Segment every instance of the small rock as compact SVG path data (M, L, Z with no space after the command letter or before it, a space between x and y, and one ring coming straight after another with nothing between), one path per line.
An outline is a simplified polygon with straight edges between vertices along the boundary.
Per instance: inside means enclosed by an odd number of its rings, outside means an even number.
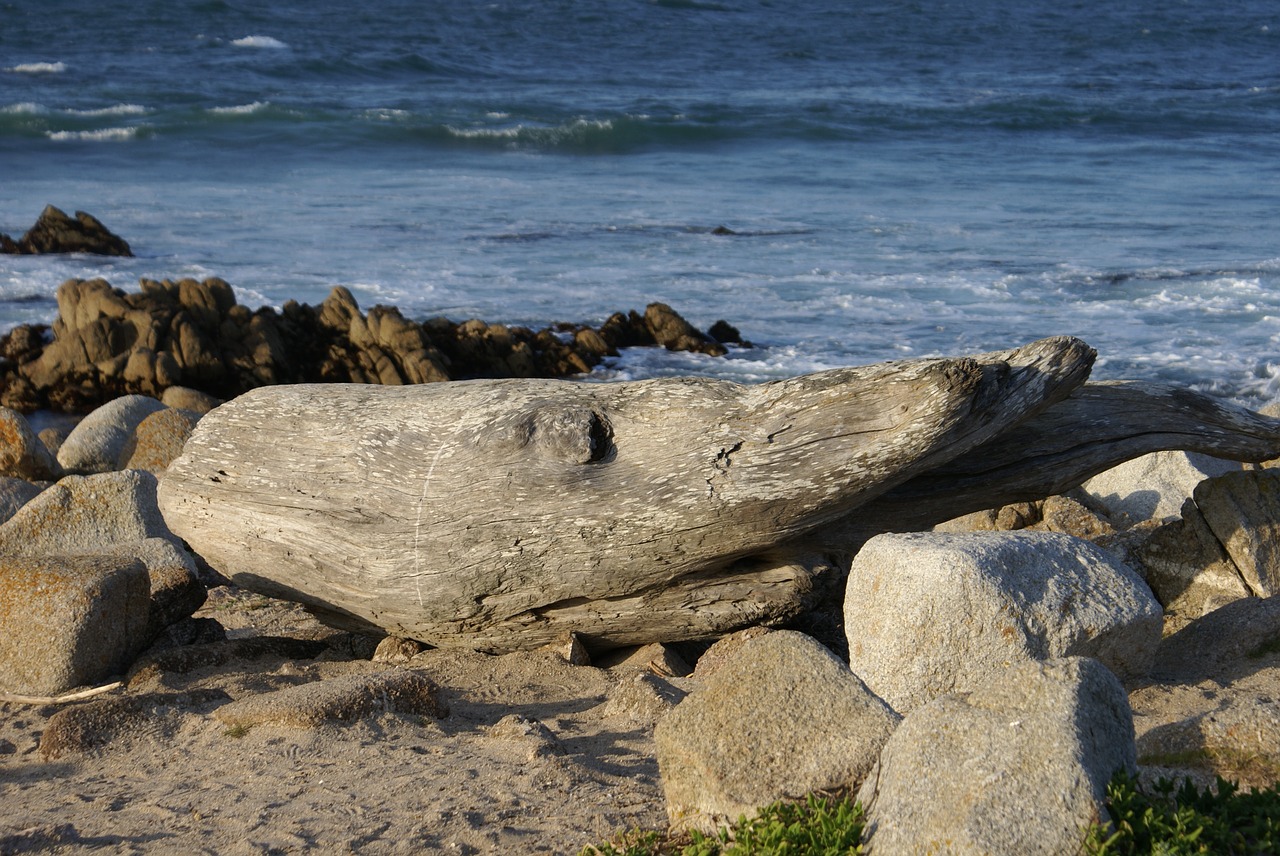
M199 420L199 415L194 412L168 408L154 412L143 419L121 449L117 469L138 469L158 473L163 472L181 453L185 444Z
M647 727L651 727L686 697L688 692L651 673L641 672L622 679L610 690L602 710L603 716L624 718Z
M1184 504L1181 518L1161 526L1132 551L1135 564L1168 614L1194 619L1226 604L1252 594L1240 572L1209 527L1195 502L1189 498Z
M776 631L743 644L736 656L662 718L655 730L657 756L671 827L713 829L718 823L731 822L779 799L800 797L817 790L855 787L865 775L900 718L837 658L812 638L793 631Z
M41 735L39 747L42 757L47 760L90 752L101 748L121 737L136 733L146 727L173 717L177 710L227 701L230 697L221 689L200 689L182 693L158 693L96 700L64 709L53 715Z
M567 663L577 666L588 666L592 664L590 655L578 634L570 632L558 641L545 646L541 650L553 653L564 659Z
M884 747L877 767L857 795L866 810L869 850L874 853L1059 854L1079 852L1089 825L1106 816L1106 785L1117 770L1136 771L1132 716L1123 686L1103 665L1086 657L1023 663L994 674L970 692L942 696L907 716Z
M715 356L723 356L728 352L723 345L707 337L690 324L669 306L663 303L653 303L646 307L644 319L654 339L667 350L680 351L690 351Z
M722 344L734 344L743 347L750 347L750 343L743 341L739 329L722 319L717 321L706 331L709 337Z
M19 478L0 477L0 524L6 522L24 506L43 491L44 487Z
M519 714L508 714L488 729L488 735L495 739L524 742L529 746L528 759L533 760L551 755L564 754L565 750L563 744L547 726L539 720Z
M1105 508L1113 519L1127 519L1130 524L1150 519L1162 519L1178 515L1184 501L1191 496L1197 484L1206 478L1242 469L1240 464L1197 453L1178 451L1168 451L1148 454L1128 461L1093 477L1081 486L1082 490Z
M204 392L183 386L172 386L165 389L160 399L167 407L177 410L183 410L202 415L210 411L223 403L221 399Z
M1040 521L1036 526L1037 530L1056 532L1090 540L1094 540L1115 533L1115 528L1104 517L1073 497L1059 495L1046 498L1040 505Z
M422 715L440 718L448 713L437 697L437 686L424 676L414 671L394 671L362 675L351 675L313 682L239 700L219 708L214 715L226 725L245 727L268 723L303 728L313 728L328 722L351 722L381 713L396 713Z
M597 665L620 674L639 672L647 673L663 677L685 677L691 673L692 669L680 654L671 646L664 643L651 643L641 646L634 646L609 652L604 658L598 660Z
M55 480L62 475L62 468L54 456L40 439L23 415L8 408L0 407L0 476L14 477L31 481Z
M372 662L389 665L402 665L409 662L426 648L424 644L416 640L392 636L388 636L380 640L371 658Z
M118 469L121 453L141 422L148 416L164 409L164 405L156 399L140 395L129 395L114 400L96 409L85 417L65 440L58 452L58 461L66 471L83 474L102 473Z

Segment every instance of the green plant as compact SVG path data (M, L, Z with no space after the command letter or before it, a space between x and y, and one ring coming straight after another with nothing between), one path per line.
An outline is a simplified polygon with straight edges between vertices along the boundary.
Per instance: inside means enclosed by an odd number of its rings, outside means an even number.
M741 818L731 827L723 827L710 836L694 831L687 841L662 837L659 833L634 831L618 836L613 843L587 847L582 852L583 856L663 856L668 853L683 856L802 856L855 856L862 852L861 842L864 820L861 806L846 799L810 795L802 803L778 802L762 809L753 819Z
M246 726L242 724L236 724L228 727L223 733L225 736L237 739L241 738L247 735L250 729Z
M1236 784L1219 777L1215 787L1200 790L1188 779L1179 785L1162 778L1146 790L1131 776L1122 771L1111 780L1107 789L1108 807L1114 823L1110 826L1093 826L1085 843L1085 852L1094 856L1125 856L1129 854L1159 854L1163 856L1182 856L1186 854L1280 854L1280 792L1274 787L1242 792Z

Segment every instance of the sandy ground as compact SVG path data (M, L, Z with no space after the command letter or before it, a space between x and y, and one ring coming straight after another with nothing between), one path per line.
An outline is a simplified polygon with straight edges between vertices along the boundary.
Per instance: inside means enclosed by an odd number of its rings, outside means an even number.
M90 702L59 706L0 704L0 853L78 852L243 854L313 852L409 853L573 853L622 829L666 824L651 736L658 699L633 699L634 672L571 665L552 651L491 657L463 652L425 651L398 667L368 661L372 649L358 638L325 629L298 606L228 589L215 589L201 615L225 624L230 639L287 637L327 642L312 660L277 655L243 656L185 671L145 668L107 699L140 699L141 712L112 710L70 729L52 717L73 707L90 709ZM309 728L266 724L231 728L213 712L228 701L342 674L385 672L391 667L419 670L439 686L438 699L449 709L445 717L384 712L350 723L336 721ZM42 735L57 733L55 758L40 750Z
M216 619L231 641L156 651L142 659L125 687L91 701L60 705L0 704L0 854L25 853L575 853L626 828L662 828L666 821L652 739L653 723L694 681L659 675L646 656L609 668L572 665L554 651L495 656L428 649L394 662L372 660L373 642L326 628L296 605L221 586L197 616ZM1280 654L1241 655L1257 647L1249 638L1217 657L1192 638L1188 650L1164 659L1183 675L1167 674L1131 691L1140 756L1154 754L1146 775L1220 772L1249 784L1269 784L1280 774ZM332 686L347 677L398 670L415 670L437 684L436 699L448 712L378 712L351 722L330 720L312 728L278 724L228 725L227 704L298 686Z

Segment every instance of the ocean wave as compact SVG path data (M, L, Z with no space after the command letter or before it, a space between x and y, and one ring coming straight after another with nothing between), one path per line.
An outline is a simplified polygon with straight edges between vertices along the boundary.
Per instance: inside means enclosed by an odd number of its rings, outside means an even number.
M144 115L149 111L145 107L135 104L120 103L110 107L86 109L69 109L64 112L71 115L87 117Z
M420 128L418 134L433 139L441 132L440 142L469 145L478 147L583 154L618 154L658 146L679 146L724 140L727 130L716 126L655 120L647 116L628 115L612 118L576 118L559 124L522 122L512 125L490 126L486 125L464 126L449 124L435 128Z
M53 74L65 72L67 68L66 64L62 62L36 62L20 64L4 69L8 72L30 74Z
M50 131L45 133L49 139L60 142L70 141L117 142L131 140L138 136L142 129L140 125L120 128L110 128L82 131Z
M255 35L249 35L232 41L231 44L238 47L243 47L267 49L285 49L290 46L279 40L269 36Z
M213 107L208 109L209 113L217 115L245 115L260 112L272 106L269 101L256 101L247 104L225 107Z
M49 112L48 108L41 104L30 102L22 102L8 105L4 107L0 108L0 113L14 115L41 115Z

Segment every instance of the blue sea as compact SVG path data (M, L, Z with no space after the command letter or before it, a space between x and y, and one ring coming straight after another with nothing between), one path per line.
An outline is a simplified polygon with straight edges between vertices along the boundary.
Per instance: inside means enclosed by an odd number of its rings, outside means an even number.
M393 303L411 317L474 318L540 327L555 321L598 323L613 312L664 300L702 328L723 317L758 346L723 359L632 350L596 372L601 379L696 373L751 382L862 362L996 350L1052 334L1079 335L1100 350L1094 377L1176 381L1255 407L1280 397L1280 6L1271 0L1204 2L729 0L347 2L0 0L0 231L19 237L47 204L92 212L133 245L137 259L0 256L0 328L55 317L54 289L66 278L100 276L128 290L141 278L223 277L247 306L321 301L333 285L347 285L364 308Z

